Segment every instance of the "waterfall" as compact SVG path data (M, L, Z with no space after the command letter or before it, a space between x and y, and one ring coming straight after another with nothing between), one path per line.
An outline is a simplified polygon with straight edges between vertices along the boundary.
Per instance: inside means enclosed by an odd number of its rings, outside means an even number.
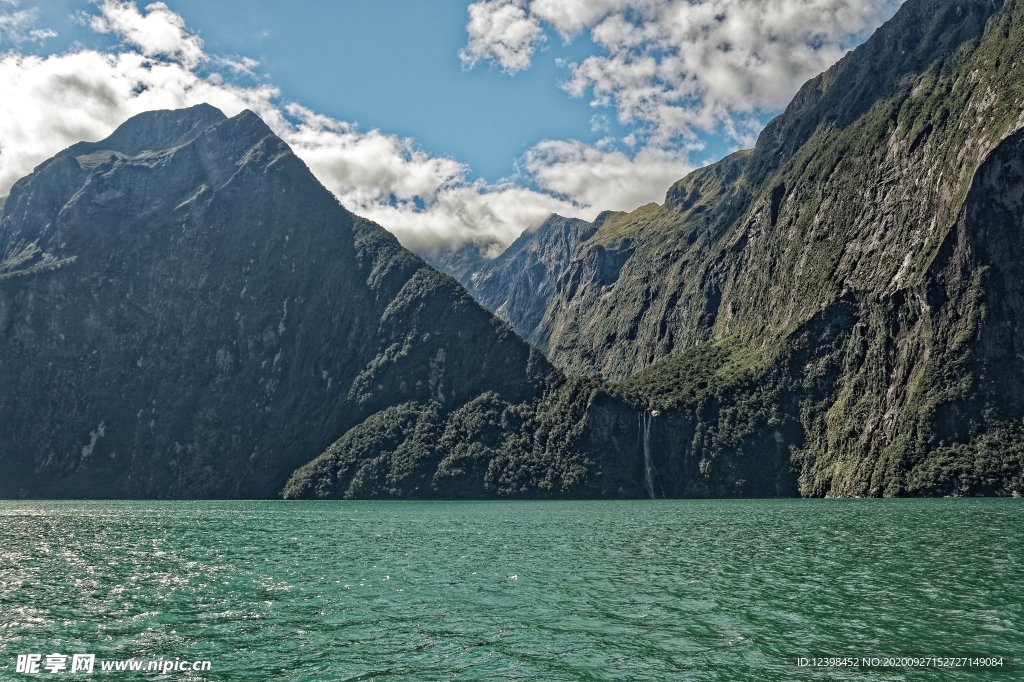
M656 495L654 479L656 472L652 459L650 444L650 431L652 416L650 412L645 411L639 415L640 424L642 433L642 444L644 456L644 487L646 491L651 499L656 499Z

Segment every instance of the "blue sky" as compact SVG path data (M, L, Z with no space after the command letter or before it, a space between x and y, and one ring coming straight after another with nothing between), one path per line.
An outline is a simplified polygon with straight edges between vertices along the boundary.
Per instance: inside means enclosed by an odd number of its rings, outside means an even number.
M593 142L603 135L589 130L595 111L585 99L570 98L557 84L566 78L566 70L556 65L556 59L579 60L587 55L589 42L584 35L567 45L553 36L530 70L510 77L493 64L465 70L457 54L466 40L466 2L459 0L346 0L327 2L169 0L166 4L185 19L211 52L246 56L261 62L257 71L280 87L284 97L336 118L415 139L424 150L436 155L450 155L470 165L474 174L494 182L515 172L515 161L537 141L548 138L577 138ZM92 3L81 0L59 0L38 5L41 25L52 27L59 35L40 45L26 45L24 50L41 53L67 49L77 42L90 46L114 46L116 38L91 31L79 20L80 13L93 11ZM609 127L623 132L609 116Z
M382 223L415 249L456 246L469 241L500 244L538 223L551 211L588 217L605 208L628 210L652 200L660 201L669 185L688 171L751 143L764 123L780 110L800 85L858 43L898 8L901 0L701 0L349 0L314 2L174 0L153 4L116 0L0 0L0 115L23 123L0 127L0 185L7 184L78 136L100 137L126 117L146 107L185 105L206 98L231 114L247 106L263 116L347 206ZM82 82L69 96L53 83ZM38 118L35 131L22 122Z
M196 25L211 50L253 56L287 96L328 115L415 139L428 153L453 156L469 164L475 172L493 182L514 172L514 161L541 138L598 137L588 131L593 111L585 100L569 98L556 84L565 72L554 64L557 57L581 59L586 54L580 44L564 46L558 41L535 62L533 69L510 78L491 67L464 70L457 54L465 40L466 2L407 0L396 1L350 0L295 12L289 3L259 2L241 12L220 4L191 0L171 4Z

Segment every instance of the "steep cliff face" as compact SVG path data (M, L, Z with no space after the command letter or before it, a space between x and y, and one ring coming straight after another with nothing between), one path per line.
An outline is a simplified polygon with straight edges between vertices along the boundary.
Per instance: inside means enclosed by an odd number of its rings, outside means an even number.
M464 496L618 494L640 486L632 477L636 452L582 451L587 395L572 419L554 408L568 390L560 374L501 322L477 305L455 281L429 268L384 230L347 212L261 120L250 112L228 119L210 106L144 114L128 121L105 141L76 144L42 165L12 188L0 230L0 386L0 496L263 497L278 495L293 472L355 427L348 440L370 437L372 457L360 462L359 495L434 496L441 490ZM467 436L462 454L433 450L425 460L414 447L429 424L440 434L475 428L488 415L504 415L503 448L483 451ZM444 461L450 455L472 459L472 467ZM622 481L599 472L622 466ZM479 427L479 441L490 444L487 428ZM403 414L396 427L376 428Z
M801 490L807 494L937 494L1021 492L1024 474L1024 393L1019 382L1024 375L1024 360L1019 333L1024 322L1024 283L1021 266L1024 249L1024 133L1018 130L992 149L975 173L960 211L918 282L860 302L860 318L838 358L843 368L834 402L811 425L809 442L796 454L801 473Z
M538 228L524 233L498 257L481 265L477 271L465 279L464 284L474 297L522 333L524 338L534 343L543 342L538 334L540 323L555 293L558 276L566 269L581 243L592 236L601 222L614 214L605 213L594 225L585 221L553 215Z
M1014 72L1020 63L1019 7L983 1L912 0L870 39L828 71L806 84L783 115L767 126L754 150L737 153L684 179L671 188L662 207L648 207L607 222L583 243L557 278L556 292L540 324L516 330L534 340L563 368L614 378L629 377L661 358L711 340L737 334L756 343L785 334L847 289L882 291L919 280L958 212L972 174L986 154L1020 123L1022 87ZM480 300L493 301L501 294L481 285Z
M794 431L778 433L783 450L791 450L801 493L813 495L1004 492L1020 488L1022 462L1018 434L1024 412L1019 385L1021 362L1008 339L1024 320L1018 294L1020 213L1013 212L1021 187L1012 162L1024 116L1024 6L1019 2L911 0L866 43L802 88L784 114L768 125L753 148L689 175L670 189L662 207L647 207L607 222L580 245L558 277L540 323L518 328L565 370L621 380L657 407L666 394L651 387L669 385L688 357L728 351L727 369L739 362L786 400L800 401ZM718 428L728 437L713 445L697 437L678 456L725 467L772 430L729 425L702 411L700 399L675 390L671 404L680 419ZM793 339L838 302L851 306L847 328L809 357ZM712 375L724 409L750 403L752 391ZM810 371L834 377L831 385L792 384ZM678 482L690 486L692 471Z

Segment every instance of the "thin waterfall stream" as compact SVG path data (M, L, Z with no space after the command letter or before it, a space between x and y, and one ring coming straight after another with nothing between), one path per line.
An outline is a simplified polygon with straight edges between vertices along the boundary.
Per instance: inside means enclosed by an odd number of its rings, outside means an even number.
M638 415L640 428L642 436L642 445L644 456L644 487L646 491L651 499L657 499L655 484L655 479L657 472L653 462L650 444L650 433L651 423L653 416L652 412L644 411Z

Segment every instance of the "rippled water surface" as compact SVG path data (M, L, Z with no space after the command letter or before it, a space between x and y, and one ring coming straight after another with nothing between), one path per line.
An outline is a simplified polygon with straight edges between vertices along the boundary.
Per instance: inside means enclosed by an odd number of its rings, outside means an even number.
M365 680L529 679L546 680L1024 679L1024 665L1003 673L811 670L795 668L797 656L1024 654L1024 507L1019 500L778 501L494 502L0 502L0 679L31 679L14 673L17 653L92 652L98 659L155 658L210 659L214 670L202 676L138 674L130 679Z

